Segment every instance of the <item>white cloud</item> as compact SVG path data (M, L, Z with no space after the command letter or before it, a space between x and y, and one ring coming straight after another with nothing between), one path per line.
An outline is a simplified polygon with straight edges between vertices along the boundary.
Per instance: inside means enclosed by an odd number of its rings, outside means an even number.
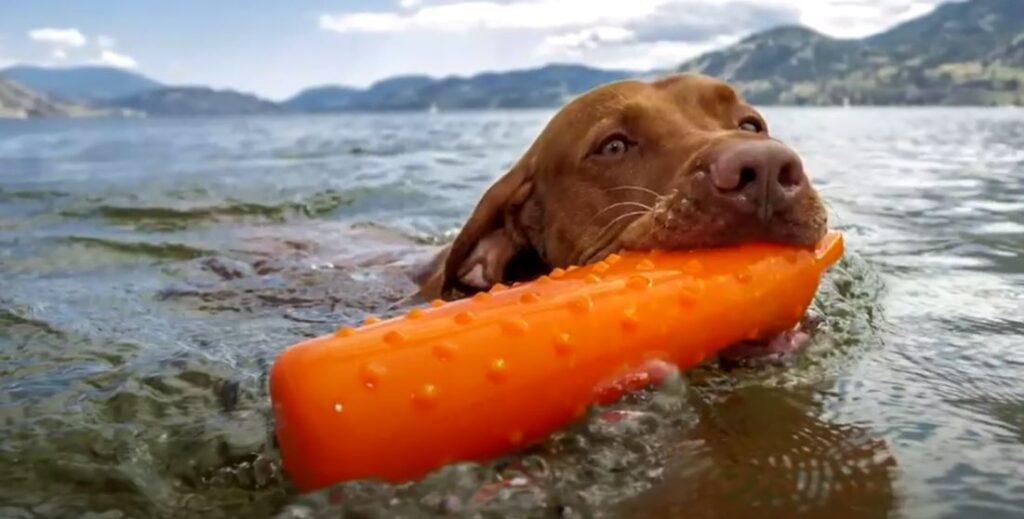
M127 55L119 53L105 48L101 53L98 63L120 68L135 68L137 64L136 60Z
M319 22L322 29L340 32L399 32L409 30L460 32L477 29L552 29L616 23L643 19L653 14L658 7L679 0L630 0L628 7L618 0L524 0L510 3L499 3L491 1L466 1L426 7L406 13L386 12L361 12L335 15L329 14L321 15Z
M108 65L120 68L135 68L137 64L136 60L130 56L113 50L117 44L116 38L100 34L95 37L96 45L101 49L100 56L95 62L101 64Z
M838 37L864 37L881 31L902 22L927 14L937 5L948 0L825 0L823 1L802 3L800 22L821 32Z
M621 27L603 26L587 28L573 32L549 36L544 39L537 50L541 55L556 54L577 54L583 50L596 48L608 44L618 44L635 40L636 35L633 31Z
M95 40L98 47L102 49L111 49L115 47L116 43L116 39L109 36L100 34L95 37Z
M58 28L39 28L31 30L28 34L31 39L35 41L52 45L61 48L76 48L84 46L88 40L77 28L68 28L64 29Z
M322 29L343 33L348 32L400 32L408 26L401 16L391 13L356 13L351 15L337 16L324 14L319 17L319 24Z
M27 34L31 40L50 46L50 56L56 60L64 60L68 58L69 50L85 46L88 40L84 34L75 28L58 28L47 27L30 30Z
M51 58L61 61L68 59L71 50L85 47L91 39L76 28L62 28L44 27L29 31L28 36L34 41L49 45ZM117 45L116 39L108 35L98 34L93 39L95 46L99 51L99 56L91 60L92 63L107 65L122 68L137 68L137 61L131 56L114 50Z
M418 8L421 0L399 0L403 11L380 11L320 15L319 24L322 29L344 33L388 33L410 31L462 32L479 29L515 29L560 30L592 28L599 26L612 26L633 29L632 25L667 23L663 16L687 20L686 28L694 28L702 21L715 28L723 27L735 20L735 32L746 30L742 23L757 22L757 16L734 20L737 10L756 15L773 12L793 14L793 20L830 35L841 37L859 37L883 30L897 23L925 14L943 0L735 0L517 0L506 2L479 0L462 1Z
M739 38L733 37L722 37L713 39L707 42L698 43L675 41L635 42L619 46L599 49L586 53L582 56L585 61L592 65L610 69L637 70L641 71L661 69L673 69L683 62L699 55L736 42Z

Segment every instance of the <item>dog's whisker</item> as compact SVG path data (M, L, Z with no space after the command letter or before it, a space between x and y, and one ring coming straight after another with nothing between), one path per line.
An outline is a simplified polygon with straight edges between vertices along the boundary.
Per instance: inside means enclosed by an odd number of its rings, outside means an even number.
M607 224L595 235L594 239L589 241L594 245L589 245L578 249L582 253L578 256L580 264L594 253L606 245L604 238L605 234L617 223L626 218L633 217L640 217L650 213L649 209L648 211L634 211L620 215L612 220Z
M600 216L615 208L628 206L635 207L639 207L645 210L653 210L653 207L639 202L628 201L624 202L620 202L612 204L597 212L583 227L585 228L595 221Z
M823 206L825 207L829 215L830 220L835 221L839 225L843 225L843 219L836 207L827 200L823 199L821 201Z
M607 189L606 191L633 190L643 192L651 195L657 198L664 196L653 190L639 186L629 186L619 186Z

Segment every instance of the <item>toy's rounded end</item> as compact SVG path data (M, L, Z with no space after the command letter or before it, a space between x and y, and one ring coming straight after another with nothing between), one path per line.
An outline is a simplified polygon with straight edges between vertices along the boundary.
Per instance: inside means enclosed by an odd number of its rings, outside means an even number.
M815 258L825 267L832 265L840 259L844 252L844 242L842 233L835 230L829 230L815 248Z

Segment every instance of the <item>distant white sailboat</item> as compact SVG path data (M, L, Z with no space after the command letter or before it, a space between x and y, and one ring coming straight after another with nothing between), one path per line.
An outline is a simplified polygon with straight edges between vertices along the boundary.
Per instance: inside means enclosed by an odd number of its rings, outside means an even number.
M846 108L850 108L851 105L849 97L844 97L843 100L843 107Z

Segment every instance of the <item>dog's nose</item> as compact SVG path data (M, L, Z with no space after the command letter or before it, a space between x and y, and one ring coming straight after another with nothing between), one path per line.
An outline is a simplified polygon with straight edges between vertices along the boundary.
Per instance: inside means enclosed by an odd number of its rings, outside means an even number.
M736 211L755 215L762 220L769 220L776 212L790 206L807 188L807 181L800 158L792 149L777 141L766 139L738 141L722 149L710 162L708 179L715 197L721 202Z

